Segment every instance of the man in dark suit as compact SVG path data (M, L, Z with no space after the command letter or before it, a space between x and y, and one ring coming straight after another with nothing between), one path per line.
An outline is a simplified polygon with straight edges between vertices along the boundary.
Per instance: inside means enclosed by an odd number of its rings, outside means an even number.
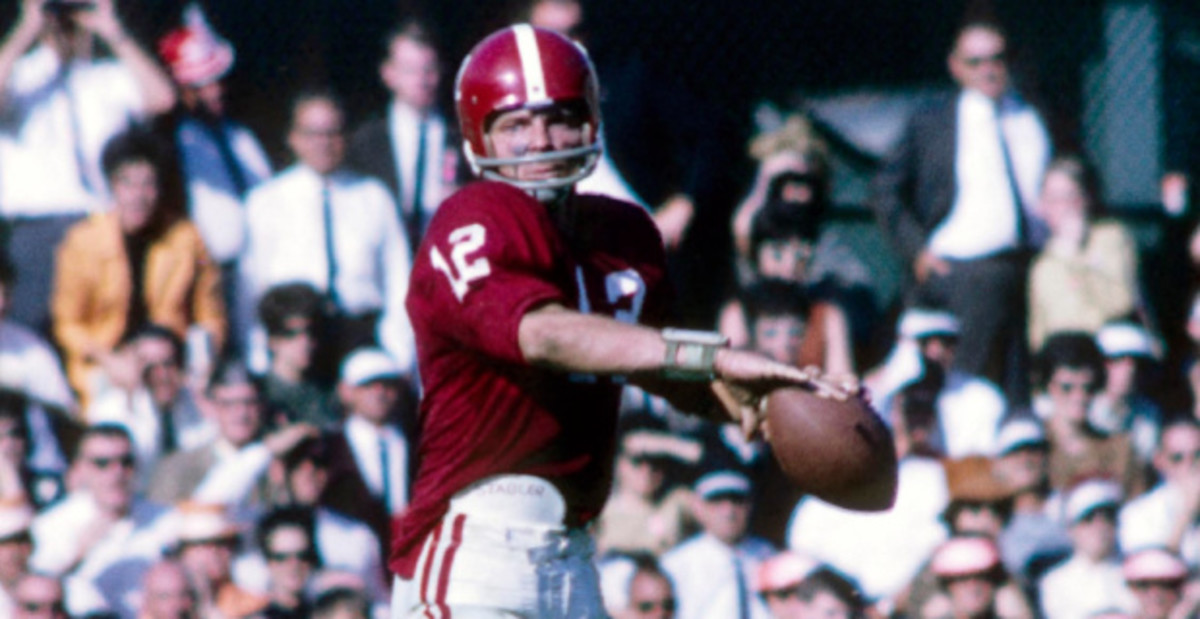
M411 20L394 31L386 38L387 55L380 67L380 78L393 96L385 115L363 124L352 136L347 154L350 165L383 181L392 193L411 247L415 249L430 217L440 202L454 190L460 167L456 135L452 134L443 116L436 108L440 71L438 50L425 27Z
M1051 153L1050 139L1040 115L1010 87L1006 37L997 25L975 21L960 29L948 59L949 71L960 88L955 95L942 98L914 113L897 145L886 158L874 182L872 204L884 233L911 268L914 281L909 291L909 302L942 307L960 317L962 329L956 364L963 371L983 375L1002 385L1014 405L1028 400L1025 287L1029 257L1046 236L1046 229L1035 209L1041 175Z

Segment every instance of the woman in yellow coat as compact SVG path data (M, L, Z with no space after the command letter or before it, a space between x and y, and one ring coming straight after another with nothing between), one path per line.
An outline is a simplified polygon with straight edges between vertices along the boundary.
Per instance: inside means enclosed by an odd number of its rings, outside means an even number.
M165 326L182 336L195 323L206 329L218 346L225 338L226 312L221 295L219 267L211 261L196 228L181 215L182 209L169 208L167 183L170 178L169 151L157 138L143 131L135 130L114 137L104 149L102 164L114 198L111 211L92 215L69 230L58 250L52 308L54 335L65 353L68 380L85 403L94 388L98 368L105 368L111 375L130 365L113 352L123 335L148 322Z

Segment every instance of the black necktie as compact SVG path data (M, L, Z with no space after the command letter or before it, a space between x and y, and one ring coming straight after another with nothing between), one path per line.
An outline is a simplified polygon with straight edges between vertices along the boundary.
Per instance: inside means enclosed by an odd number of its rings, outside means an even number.
M418 122L418 137L415 172L411 213L407 225L410 244L415 248L423 232L423 196L425 171L427 163L426 149L427 133L427 123L423 117Z
M160 454L165 455L171 453L177 450L178 446L176 435L175 422L173 418L173 412L171 408L167 407L162 410L160 414Z
M325 248L327 260L327 296L335 307L339 305L335 286L337 270L337 264L335 254L335 243L334 239L331 189L329 179L322 179L322 186L323 216L324 222Z
M1006 176L1014 202L1018 239L1018 244L1022 247L1028 247L1031 242L1029 227L1019 186L1016 179L1014 167L1003 126L1002 103L996 102L994 110L998 139L1004 162Z
M388 513L390 514L392 509L390 491L390 470L388 452L388 441L381 435L379 439L380 456L382 471L382 487L381 498Z
M243 171L234 154L226 133L219 119L211 118L200 119L200 124L206 131L216 146L224 167L239 199L244 198L248 188L248 184Z
M734 573L737 583L739 619L749 619L750 615L749 606L749 596L748 589L741 563L736 550L733 551L733 563Z

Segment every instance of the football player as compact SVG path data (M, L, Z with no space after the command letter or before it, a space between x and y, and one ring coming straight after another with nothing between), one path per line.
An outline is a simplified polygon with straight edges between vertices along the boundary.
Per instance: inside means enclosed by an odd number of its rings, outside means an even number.
M583 529L599 512L610 490L619 394L624 380L668 397L682 409L739 420L747 432L758 430L764 393L782 384L805 385L828 398L856 397L857 388L747 352L728 349L717 335L661 328L669 305L662 240L646 211L629 203L573 192L573 185L590 172L600 154L596 74L584 49L554 32L518 24L492 34L472 49L459 70L454 93L468 160L482 180L462 188L437 209L415 259L407 307L415 329L424 398L420 415L419 466L409 508L395 523L390 565L397 576L392 616L581 617L603 616L589 538Z

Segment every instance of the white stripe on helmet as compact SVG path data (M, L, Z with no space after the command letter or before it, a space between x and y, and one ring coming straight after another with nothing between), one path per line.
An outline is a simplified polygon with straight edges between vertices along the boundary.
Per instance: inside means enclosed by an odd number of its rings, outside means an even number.
M541 57L537 44L536 35L534 29L525 23L513 27L525 82L527 104L534 105L549 103Z

